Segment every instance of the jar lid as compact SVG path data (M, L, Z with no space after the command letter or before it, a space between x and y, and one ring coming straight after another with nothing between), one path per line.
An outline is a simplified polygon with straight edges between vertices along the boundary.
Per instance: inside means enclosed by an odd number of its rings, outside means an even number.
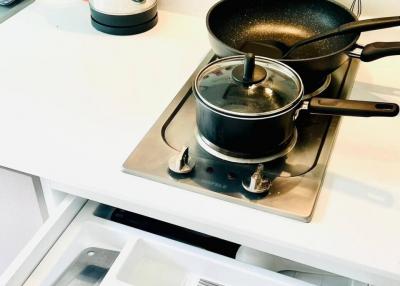
M246 117L256 117L269 116L273 114L279 113L291 107L301 100L304 90L302 82L298 74L288 66L278 61L262 57L256 57L250 53L244 56L236 56L219 59L211 63L201 70L195 79L194 86L196 96L209 107L213 109L233 116Z

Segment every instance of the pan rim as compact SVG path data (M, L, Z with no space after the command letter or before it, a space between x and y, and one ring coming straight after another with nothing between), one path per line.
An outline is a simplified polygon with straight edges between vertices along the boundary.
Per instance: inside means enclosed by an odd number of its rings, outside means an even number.
M353 41L343 48L334 52L329 54L316 57L307 58L299 59L274 59L281 62L288 63L310 62L313 61L331 57L347 51L351 51L356 44L360 37L360 33L355 33ZM211 7L208 11L206 17L206 24L209 35L226 49L235 55L245 55L246 53L232 47L228 45L217 37L211 29L210 24L210 15L215 9L217 7L221 5L225 2L231 1L233 0L220 0ZM338 3L333 0L325 0L328 2L341 8L345 11L351 16L352 16L355 21L359 20L357 16L342 3Z

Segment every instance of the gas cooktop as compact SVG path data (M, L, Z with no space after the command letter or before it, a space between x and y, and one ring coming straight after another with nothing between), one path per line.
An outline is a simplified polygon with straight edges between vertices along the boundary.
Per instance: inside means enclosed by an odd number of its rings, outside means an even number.
M196 131L196 121L195 98L192 92L191 83L198 71L215 58L214 54L210 52L201 64L126 161L123 166L125 172L181 188L264 211L307 222L311 220L340 121L338 117L301 113L296 121L297 137L288 154L279 158L279 154L265 159L265 163L246 161L229 162L229 158L218 158L207 145L201 140ZM320 93L316 92L310 96L337 98L346 98L350 92L353 85L358 65L358 61L350 60L344 64L328 78L325 85L326 89ZM261 175L268 184L268 192L259 194L248 191L251 179ZM182 170L177 174L175 167Z

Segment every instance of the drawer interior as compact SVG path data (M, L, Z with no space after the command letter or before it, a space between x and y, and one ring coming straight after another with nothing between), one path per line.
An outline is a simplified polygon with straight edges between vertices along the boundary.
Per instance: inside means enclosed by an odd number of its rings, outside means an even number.
M75 273L85 281L86 285L94 285L179 286L215 285L224 286L261 285L280 286L289 285L308 286L312 285L329 286L365 285L349 279L254 250L226 241L135 214L89 201L65 230L57 241L44 257L23 285L74 285L72 284L57 284L68 273ZM99 279L86 280L87 275L71 268L76 266L76 261L82 254L89 253L88 249L97 249L103 251L116 253L115 260L101 269L104 275ZM82 267L82 271L100 266L93 262L87 263L90 267Z

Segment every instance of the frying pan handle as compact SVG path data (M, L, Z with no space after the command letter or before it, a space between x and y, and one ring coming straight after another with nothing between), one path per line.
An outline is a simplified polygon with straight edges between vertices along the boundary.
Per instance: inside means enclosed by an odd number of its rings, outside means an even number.
M319 33L313 37L309 37L297 42L293 45L290 48L287 52L283 54L282 58L286 58L296 50L300 47L310 43L328 38L337 35L341 35L351 33L358 33L375 30L393 27L396 26L400 26L400 16L390 17L378 18L356 21L341 25L337 28L324 33Z
M314 98L309 101L307 109L310 113L332 115L352 116L363 117L379 116L380 117L393 117L399 114L399 106L393 103L375 102L366 101L344 100L339 99L321 98Z
M362 61L367 62L373 61L384 57L396 55L400 55L400 42L377 42L366 45L363 49L360 58Z
M400 25L400 16L396 16L392 17L388 17L380 18L369 19L357 21L342 25L340 29L338 29L339 34L340 33L347 32L363 32L381 29L393 27L398 26Z

